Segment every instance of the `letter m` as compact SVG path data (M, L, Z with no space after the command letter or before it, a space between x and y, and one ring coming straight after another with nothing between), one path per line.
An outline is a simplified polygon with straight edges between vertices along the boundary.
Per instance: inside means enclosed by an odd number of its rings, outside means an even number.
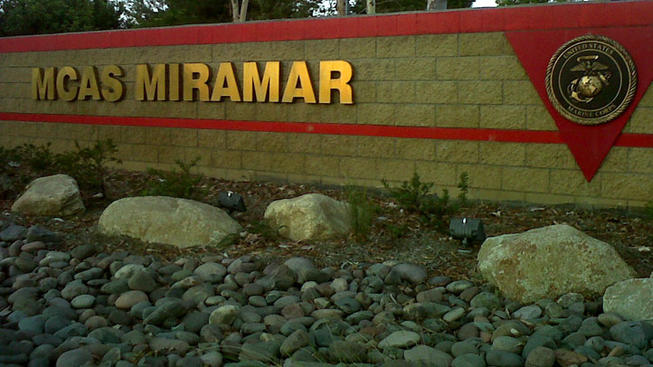
M151 76L148 64L138 64L136 72L136 85L135 94L136 100L143 101L143 100L150 101L166 101L166 64L156 64L153 69Z
M45 72L40 68L32 68L32 98L35 100L52 100L56 99L55 90L55 67L49 67L45 68Z

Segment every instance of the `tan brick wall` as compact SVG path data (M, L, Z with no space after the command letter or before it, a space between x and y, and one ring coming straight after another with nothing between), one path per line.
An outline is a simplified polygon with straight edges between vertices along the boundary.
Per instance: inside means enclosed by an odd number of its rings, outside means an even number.
M0 56L0 112L71 114L110 116L155 117L304 122L427 127L505 129L541 131L557 131L556 127L502 32L274 42L43 52L10 53ZM653 148L613 147L594 179L588 184L565 144L532 144L496 142L213 130L205 129L142 127L0 121L0 145L8 147L30 142L40 144L52 141L55 150L71 149L76 141L84 143L110 138L117 142L124 168L142 170L148 167L172 168L176 159L188 161L200 156L198 173L231 179L270 179L332 184L353 184L380 186L382 178L396 183L408 179L414 171L441 188L454 190L459 176L466 171L470 177L471 197L479 199L525 201L548 204L569 203L604 206L640 206L653 199ZM339 105L219 102L139 102L134 99L135 64L202 62L214 67L220 62L232 61L241 76L243 61L282 61L283 82L293 60L307 60L313 81L317 82L319 60L345 59L354 66L353 88L355 105ZM127 93L123 101L116 103L90 101L68 102L31 100L31 67L109 65L121 65ZM653 134L653 92L648 91L623 131L628 133Z

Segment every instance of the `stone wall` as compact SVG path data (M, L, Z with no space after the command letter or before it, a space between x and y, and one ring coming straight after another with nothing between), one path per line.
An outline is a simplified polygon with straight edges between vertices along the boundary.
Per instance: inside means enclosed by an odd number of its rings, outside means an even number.
M250 41L228 43L175 40L158 46L120 47L120 42L111 45L67 47L61 50L49 50L38 37L20 38L37 46L8 46L17 39L0 39L0 145L7 147L25 143L52 143L55 150L70 150L76 141L88 143L109 137L117 143L124 168L142 170L149 168L173 168L176 159L190 160L199 155L199 170L202 174L230 179L250 179L380 186L380 179L398 182L409 179L415 169L424 180L455 192L459 175L464 171L470 175L471 198L607 206L643 206L653 196L653 93L645 93L623 132L638 136L643 143L614 145L592 182L587 182L566 145L558 139L556 125L504 34L520 26L487 24L436 33L419 30L420 14L391 15L396 24L413 21L418 26L392 30L399 35L369 36L363 31L350 37L295 35L293 40ZM319 60L347 60L355 70L352 82L354 104L307 104L300 100L294 103L194 102L136 101L134 90L136 63L205 63L213 67L222 62L232 62L241 76L243 62L281 61L282 79L293 61L306 59L312 78L317 80ZM125 98L120 102L92 101L33 100L31 92L31 68L103 66L117 64L124 70ZM644 3L569 5L512 9L470 10L431 16L456 17L461 24L487 15L509 20L515 11L545 14L565 6L569 15L580 7L651 7ZM199 27L207 31L245 32L275 25L338 25L339 18L326 20L254 23L241 25ZM553 138L533 143L529 133ZM133 37L146 37L137 31L121 31ZM501 138L505 132L519 132L516 138ZM374 17L361 17L368 22Z

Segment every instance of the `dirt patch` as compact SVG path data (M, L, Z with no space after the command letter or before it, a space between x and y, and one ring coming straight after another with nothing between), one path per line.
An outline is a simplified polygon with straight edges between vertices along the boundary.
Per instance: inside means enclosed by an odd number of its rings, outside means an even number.
M446 231L424 221L419 215L405 212L390 198L381 191L368 191L368 195L378 209L367 240L356 240L352 237L320 242L297 242L281 239L263 223L263 214L268 204L274 200L291 198L302 194L318 192L342 200L347 196L343 189L317 186L246 181L237 182L207 178L201 180L202 201L216 205L219 191L231 190L244 196L248 210L243 213L233 213L234 218L246 229L230 246L181 249L163 245L146 244L127 238L109 238L99 235L96 230L98 218L109 203L123 197L140 195L150 177L144 173L113 171L107 179L107 198L93 197L93 193L85 193L85 200L88 210L82 215L66 219L27 217L11 218L21 225L40 224L65 234L64 246L68 248L87 243L103 244L108 251L128 250L133 253L154 255L173 260L183 256L197 257L215 253L235 257L246 254L257 255L272 260L298 256L310 257L320 266L350 266L355 268L364 264L392 260L420 264L426 267L430 275L443 275L458 279L480 279L476 267L476 257L479 245L465 246L450 237ZM520 232L549 225L565 223L614 246L627 263L632 266L640 277L648 277L653 270L653 220L641 214L615 209L590 210L571 207L529 206L480 202L473 202L457 210L455 216L467 216L482 219L488 236ZM0 207L7 216L13 200L2 200Z

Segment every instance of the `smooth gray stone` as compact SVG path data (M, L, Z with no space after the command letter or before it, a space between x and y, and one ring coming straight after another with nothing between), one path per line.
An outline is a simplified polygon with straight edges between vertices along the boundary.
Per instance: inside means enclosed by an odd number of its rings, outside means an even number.
M610 333L615 340L623 343L632 345L637 348L642 349L646 347L651 339L653 339L653 326L645 322L634 322L626 321L615 325L610 328Z
M526 360L526 367L553 367L555 363L556 359L554 350L543 346L539 346L532 350L529 354Z
M493 293L489 292L481 292L472 298L469 305L473 308L478 308L483 307L488 309L493 310L497 309L501 307L501 301L498 296Z
M0 232L0 240L3 241L10 242L25 238L27 231L26 227L14 224L10 224L9 226Z
M464 354L455 358L452 363L450 367L486 367L485 360L480 356L476 354Z
M65 367L82 366L93 361L93 355L85 348L78 348L62 353L57 360L56 367Z
M503 351L491 350L486 353L486 361L488 366L503 367L522 367L524 362L521 356L517 355L518 354Z

